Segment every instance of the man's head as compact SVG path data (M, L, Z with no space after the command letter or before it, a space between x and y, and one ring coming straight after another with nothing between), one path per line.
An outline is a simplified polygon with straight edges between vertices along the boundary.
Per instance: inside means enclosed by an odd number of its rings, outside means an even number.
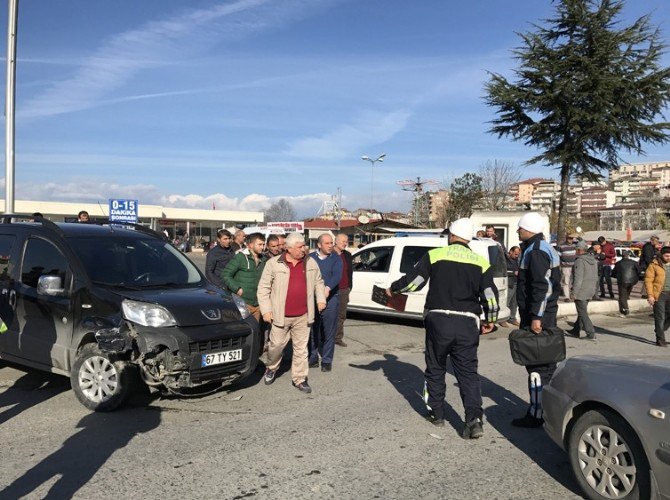
M279 239L279 242L280 250L283 251L286 249L286 243L285 243L287 238L286 235L285 235L281 234L283 235L278 235Z
M285 249L288 255L294 260L301 260L305 255L305 243L304 236L299 233L291 233L286 237L285 244Z
M348 245L349 240L348 239L348 235L341 233L336 236L335 241L335 248L338 253L340 253L346 249Z
M261 254L265 245L265 239L262 233L253 233L248 236L247 241L247 247L251 253L257 256Z
M279 237L274 234L268 236L266 245L268 252L273 256L278 256L281 252Z
M604 236L600 236L597 241L601 246L606 243L606 238Z
M511 259L517 259L520 255L520 247L516 246L512 246L514 247L511 247L508 253Z
M462 218L452 222L449 226L449 242L462 242L467 244L472 240L475 233L473 222L468 218Z
M83 210L78 213L78 222L84 223L88 223L90 219L89 217L89 213L87 211Z
M594 242L592 246L592 248L595 253L599 253L602 251L602 247L599 243L595 242Z
M661 248L660 253L661 260L666 264L670 263L670 246L665 246Z
M660 242L659 237L655 235L652 235L650 238L650 242L655 246Z
M572 233L567 233L569 234L566 234L565 240L567 244L573 244L575 240L576 236L576 235Z
M623 260L624 259L630 259L631 257L631 251L627 250L623 250L621 254Z
M526 241L536 235L543 232L544 224L544 220L540 214L536 212L528 212L521 217L518 223L518 227L517 232L521 241Z
M232 235L229 230L223 229L217 231L217 240L219 245L223 248L229 248L231 243L232 237Z
M495 239L496 237L495 229L494 226L489 224L485 226L485 235L486 237Z
M243 246L246 235L244 231L240 229L235 232L234 237L234 242L238 244L240 247Z
M579 241L576 246L575 249L577 255L581 255L587 252L589 248L588 244L584 241Z
M324 233L319 236L317 241L317 245L319 252L323 255L329 255L332 253L334 244L332 236L328 233Z

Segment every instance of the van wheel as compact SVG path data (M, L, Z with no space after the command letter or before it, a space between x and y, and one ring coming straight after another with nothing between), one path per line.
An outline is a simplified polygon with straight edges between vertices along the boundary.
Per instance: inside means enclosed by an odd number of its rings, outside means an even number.
M79 401L90 410L101 412L114 410L124 403L128 395L130 383L129 362L116 359L108 354L101 351L96 344L86 344L79 352L71 371L70 377L73 390Z

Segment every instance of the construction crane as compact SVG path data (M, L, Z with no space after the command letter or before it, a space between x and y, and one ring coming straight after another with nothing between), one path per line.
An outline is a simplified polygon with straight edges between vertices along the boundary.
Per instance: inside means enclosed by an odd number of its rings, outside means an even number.
M419 176L414 180L401 180L396 183L400 185L403 191L413 192L412 206L412 210L411 214L416 227L427 227L429 223L430 209L429 202L429 198L424 190L424 186L439 185L440 183L434 180L422 180Z

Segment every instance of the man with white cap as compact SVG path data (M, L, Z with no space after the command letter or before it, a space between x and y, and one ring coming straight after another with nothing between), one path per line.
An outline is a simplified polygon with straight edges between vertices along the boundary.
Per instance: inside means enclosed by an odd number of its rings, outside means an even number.
M560 257L554 248L544 239L543 230L545 223L544 219L539 213L530 212L523 215L519 221L517 230L521 244L521 254L517 287L517 296L521 328L527 328L535 334L541 333L543 329L556 326L556 319L558 308L558 298L560 290ZM541 387L549 382L556 368L556 363L526 366L529 375L528 384L530 396L530 406L525 416L513 420L512 425L519 427L541 427L543 423L541 399Z
M483 436L481 383L477 372L478 366L477 352L479 343L480 319L483 310L486 319L480 330L485 333L491 332L498 313L498 291L494 285L492 271L488 261L471 250L468 246L474 235L474 225L470 219L465 218L454 221L449 227L449 246L429 250L409 273L392 284L387 294L419 291L430 279L431 285L427 294L424 312L424 321L426 333L424 398L433 424L443 426L445 413L444 402L446 387L445 378L447 357L450 355L465 411L465 426L461 435L466 439L475 439Z

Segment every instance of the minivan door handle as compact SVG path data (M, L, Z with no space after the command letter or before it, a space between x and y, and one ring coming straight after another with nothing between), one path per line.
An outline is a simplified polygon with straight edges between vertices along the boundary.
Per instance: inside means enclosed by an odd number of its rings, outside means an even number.
M16 307L16 292L15 290L11 290L9 293L9 304L13 311Z

